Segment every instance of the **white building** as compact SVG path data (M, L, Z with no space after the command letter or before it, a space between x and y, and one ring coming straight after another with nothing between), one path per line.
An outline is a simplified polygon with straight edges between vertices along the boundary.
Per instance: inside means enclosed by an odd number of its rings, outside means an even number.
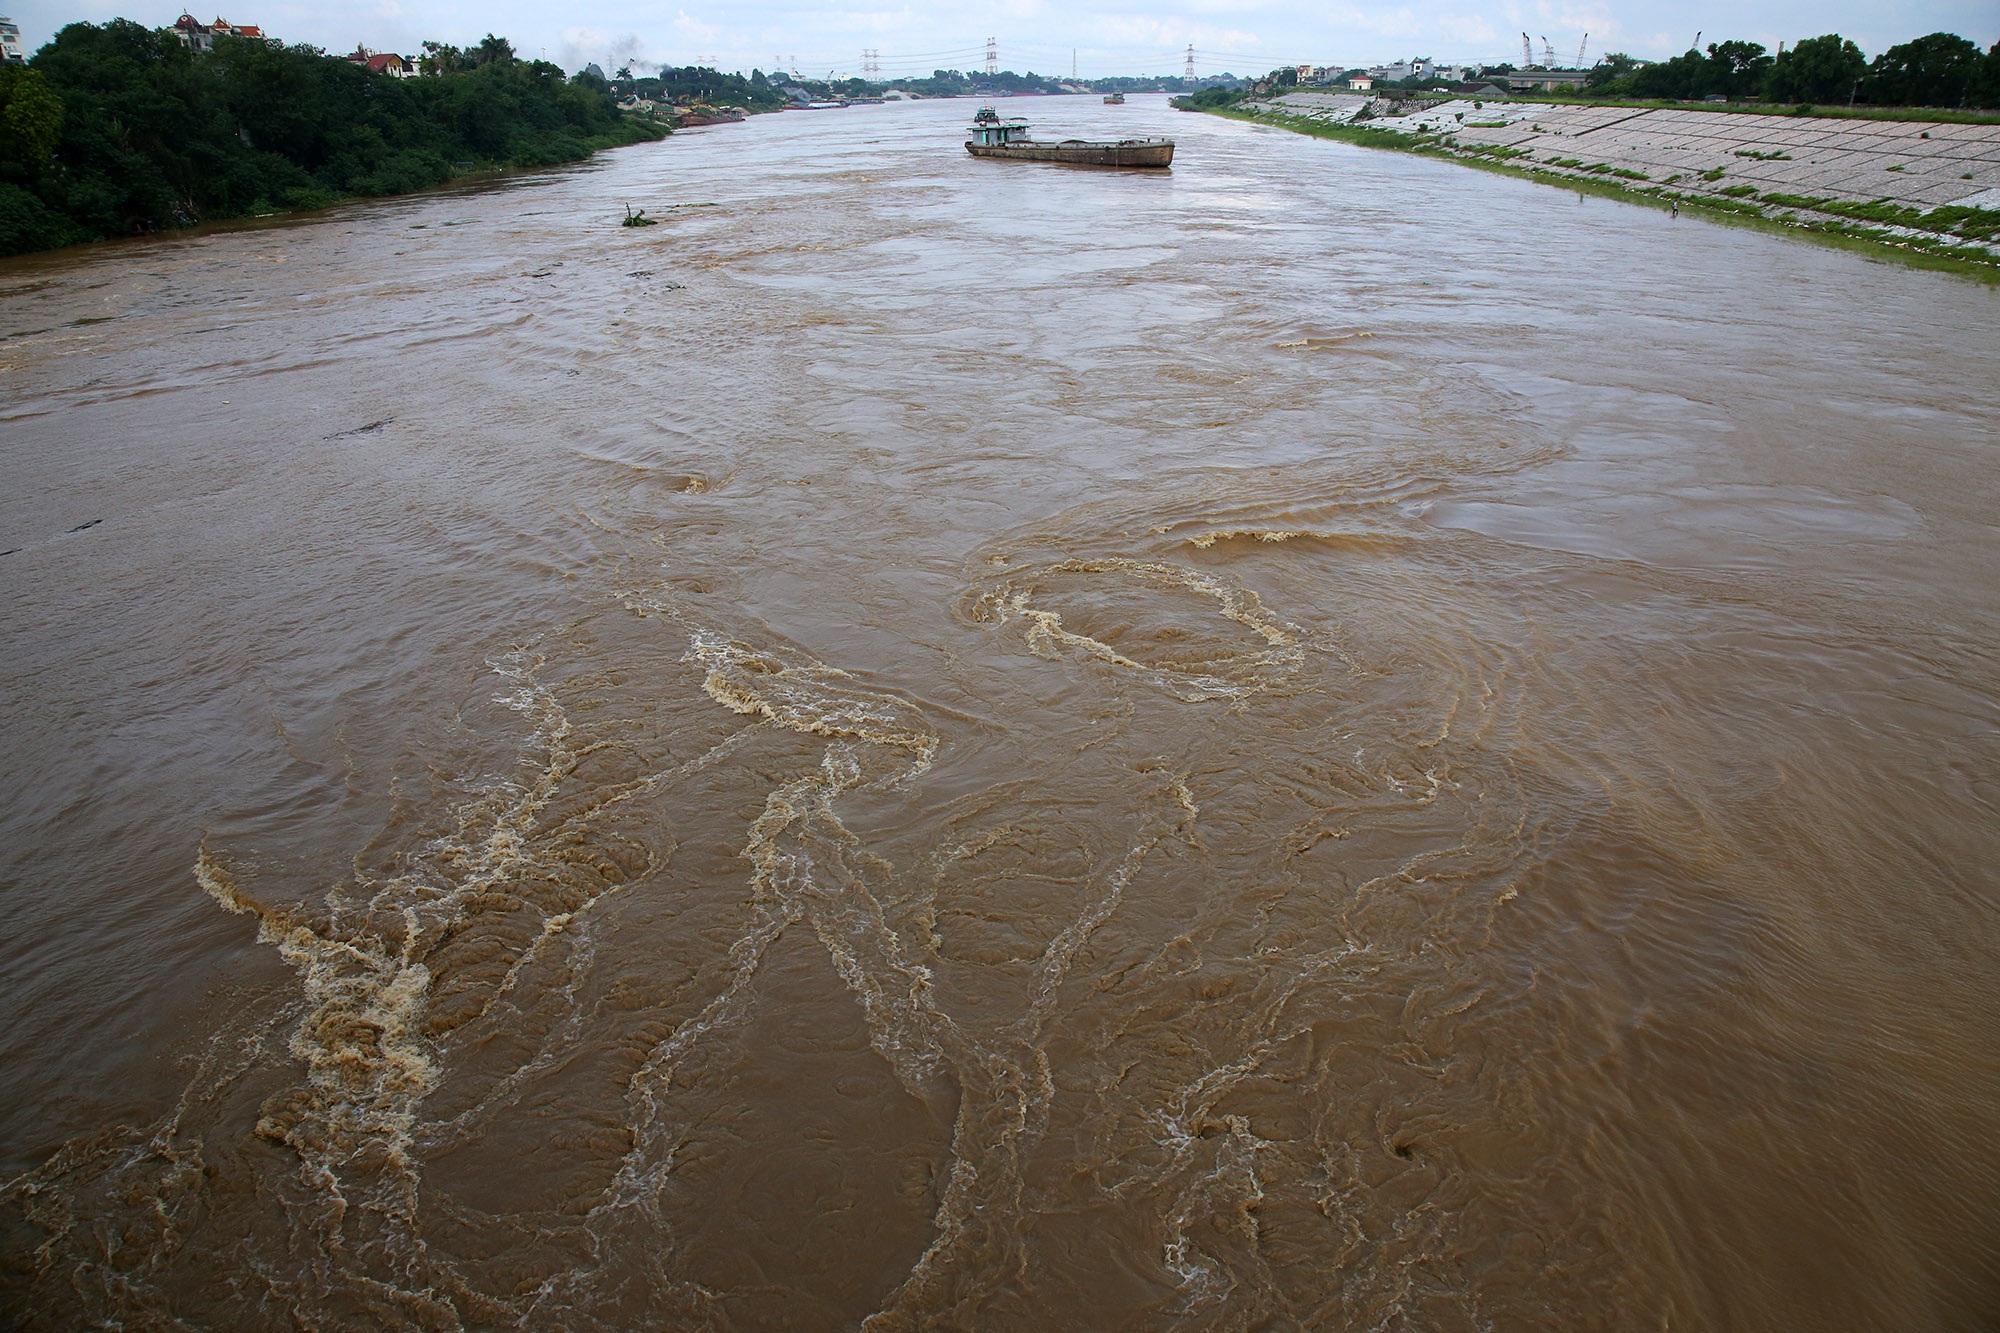
M1385 82L1395 82L1411 78L1440 79L1456 82L1463 81L1467 73L1462 67L1439 64L1428 59L1413 58L1386 65L1373 67L1367 72L1376 79Z
M10 62L25 63L26 55L18 25L8 18L0 17L0 58Z

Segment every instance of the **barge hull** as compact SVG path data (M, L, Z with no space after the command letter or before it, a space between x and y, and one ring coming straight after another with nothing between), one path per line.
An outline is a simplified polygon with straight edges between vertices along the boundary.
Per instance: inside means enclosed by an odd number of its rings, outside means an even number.
M1011 160L1040 161L1097 166L1161 168L1170 166L1174 149L1173 141L1124 144L1019 142L997 145L966 144L967 151L977 157Z

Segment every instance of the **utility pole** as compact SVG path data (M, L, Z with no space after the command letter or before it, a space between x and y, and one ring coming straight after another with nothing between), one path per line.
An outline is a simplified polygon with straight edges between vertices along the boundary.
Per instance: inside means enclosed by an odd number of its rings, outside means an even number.
M990 78L998 75L997 39L989 36L986 43L985 62L985 73Z
M1191 43L1187 47L1183 78L1192 82L1196 77L1194 54L1194 49Z

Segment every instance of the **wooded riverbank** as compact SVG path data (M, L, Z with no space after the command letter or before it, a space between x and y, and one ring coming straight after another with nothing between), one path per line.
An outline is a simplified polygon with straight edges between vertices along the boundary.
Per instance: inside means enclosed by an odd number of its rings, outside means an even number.
M392 78L306 46L277 46L255 38L221 37L210 52L192 52L170 32L119 19L66 26L28 65L0 65L0 256L189 226L195 223L323 208L344 199L408 194L470 174L579 161L605 148L658 140L670 131L655 120L621 113L603 81L570 77L549 61L520 61L502 38L454 68L414 80Z

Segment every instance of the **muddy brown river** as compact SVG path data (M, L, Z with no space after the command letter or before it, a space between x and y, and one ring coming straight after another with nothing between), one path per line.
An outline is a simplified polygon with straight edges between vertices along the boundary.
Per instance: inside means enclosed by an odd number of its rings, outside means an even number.
M472 190L347 208L317 220L98 247L0 264L0 1068L0 1325L53 1329L1963 1329L2000 1323L2000 289L1797 241L1165 108L1067 97L1026 104L1046 134L1174 133L1170 173L1103 172L970 160L962 101L763 117Z

